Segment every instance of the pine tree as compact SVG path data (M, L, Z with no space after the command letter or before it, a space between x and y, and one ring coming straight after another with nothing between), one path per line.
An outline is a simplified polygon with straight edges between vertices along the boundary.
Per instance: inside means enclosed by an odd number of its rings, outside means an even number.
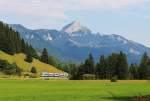
M139 70L139 78L142 79L147 79L149 75L149 71L148 73L149 69L148 70L149 66L149 58L146 52L145 52L142 57L139 69L138 72Z
M131 64L129 72L130 72L130 76L132 76L130 78L134 79L138 79L139 78L138 73L138 68L137 64Z
M122 52L121 51L118 57L117 69L118 75L118 79L127 79L128 73L128 66L127 59L126 55Z
M96 72L97 78L102 79L106 78L105 77L105 71L106 63L104 55L102 55L99 60L99 63L97 63L96 70Z
M21 46L21 51L24 53L26 53L26 44L24 40L24 39L21 40L21 44L22 48Z
M26 44L25 47L26 45L25 51L26 57L25 61L31 63L33 61L32 54L30 50L29 44L27 42Z
M41 56L41 61L48 64L48 53L46 49L47 48L44 48Z
M85 74L95 74L95 69L94 60L92 54L89 54L89 56L87 60L85 61L84 68Z
M112 77L113 74L113 70L114 72L113 67L112 63L113 65L112 61L113 61L111 56L108 56L105 60L105 65L106 63L105 67L106 65L105 70L105 78L108 79L112 79L113 75Z
M31 55L31 56L37 59L40 57L38 56L36 50L31 46L33 45L29 45L28 49L29 47L29 51Z
M34 60L33 59L30 53L28 53L27 52L25 61L30 63Z

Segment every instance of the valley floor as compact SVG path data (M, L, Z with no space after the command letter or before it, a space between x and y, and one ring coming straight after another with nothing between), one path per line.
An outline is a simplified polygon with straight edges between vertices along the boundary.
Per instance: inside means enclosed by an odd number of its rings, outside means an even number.
M128 101L132 101L130 97L137 96L149 96L150 94L150 81L145 81L147 80L141 81L129 81L131 80L123 81L119 81L115 83L111 83L110 81L79 81L59 80L33 80L35 79L29 80L23 80L25 79L20 80L16 80L8 79L9 80L4 79L0 79L0 101Z

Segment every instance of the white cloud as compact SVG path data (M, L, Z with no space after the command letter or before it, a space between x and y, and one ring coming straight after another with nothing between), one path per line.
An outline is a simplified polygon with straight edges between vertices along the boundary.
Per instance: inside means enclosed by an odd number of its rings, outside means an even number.
M140 4L146 1L147 0L0 0L0 16L10 15L12 16L19 17L23 17L24 15L24 20L26 17L37 18L46 18L47 20L52 19L61 20L65 20L69 19L69 18L66 12L70 12L82 10L87 10L104 9L118 9L123 8L127 6ZM33 19L32 23L35 23L37 19Z
M70 5L75 9L94 9L101 8L112 9L116 9L125 7L131 5L139 4L144 2L147 0L72 0L71 2L70 0Z
M138 4L143 2L146 0L0 0L0 9L1 13L3 11L19 14L42 16L46 16L58 18L66 19L68 18L66 14L65 15L65 11L75 10L88 9L105 8L121 8L129 5Z
M67 19L67 17L64 13L64 10L63 5L62 5L56 0L25 0L27 1L23 0L0 0L0 11L3 12L8 12L12 14L20 15L20 14L32 16L44 16L56 18L63 19Z

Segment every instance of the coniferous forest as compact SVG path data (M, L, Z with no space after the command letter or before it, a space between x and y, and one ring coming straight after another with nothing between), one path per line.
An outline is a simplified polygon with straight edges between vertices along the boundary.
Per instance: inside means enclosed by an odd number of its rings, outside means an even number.
M88 58L86 59L84 63L79 64L73 63L65 63L61 62L57 59L51 56L48 56L48 52L47 52L46 48L44 48L41 56L42 57L38 56L36 51L31 45L27 43L20 37L19 33L15 31L10 27L2 22L0 22L0 50L1 50L11 55L13 55L17 53L22 53L26 54L26 57L25 61L31 63L34 57L35 58L36 58L43 62L54 66L70 74L70 79L78 80L79 79L110 79L114 78L122 80L129 79L150 79L150 57L146 54L148 53L144 53L141 59L141 60L140 64L136 64L132 63L133 64L128 64L127 60L127 56L121 50L120 53L113 53L109 56L106 57L103 55L99 57L99 61L97 63L95 62L93 57L92 54L89 54ZM18 68L14 62L14 64L10 64L6 61L0 60L0 70L9 73L13 74L15 73L20 74L21 70L19 69ZM14 73L13 71L13 67L15 71Z
M31 55L31 57L33 57L37 58L38 56L35 49L30 45L23 40L25 39L21 39L21 38L18 32L15 31L10 27L6 24L5 24L2 22L0 22L0 50L1 50L7 53L12 55L17 53L21 53L21 52L26 54L27 55Z
M30 45L27 43L22 39L21 38L18 32L16 32L10 27L8 25L3 23L4 22L0 22L0 50L5 52L11 55L13 55L17 53L22 53L26 54L26 59L24 60L28 62L32 62L32 60L33 56L34 58L38 58L38 56L35 49ZM15 63L11 64L4 60L0 60L0 71L1 71L7 74L15 74L20 75L21 73L21 69L19 69L19 68Z
M79 65L72 64L69 66L73 67L70 69L71 79L105 79L111 79L113 78L121 80L134 79L150 79L150 57L146 54L148 53L144 53L141 60L140 64L128 64L127 61L126 53L125 55L122 51L118 54L114 53L107 57L103 56L100 56L99 61L98 63L94 63L94 60L91 54L89 56L87 60L83 63Z

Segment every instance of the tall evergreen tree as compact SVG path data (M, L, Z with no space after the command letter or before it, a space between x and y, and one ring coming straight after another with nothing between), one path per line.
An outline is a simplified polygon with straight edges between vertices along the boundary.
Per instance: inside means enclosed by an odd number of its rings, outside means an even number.
M27 52L26 55L25 61L31 63L33 60L32 56L30 52Z
M95 72L95 68L94 61L92 54L89 54L89 56L87 60L85 62L84 66L84 70L85 74L95 74L94 70Z
M24 54L25 53L27 52L26 48L26 44L23 38L21 41L21 47L22 45L21 50Z
M139 69L138 72L139 70L139 78L142 79L147 79L147 78L149 74L148 70L149 66L149 58L146 52L145 52L142 57Z
M99 60L99 63L97 63L96 68L96 72L97 78L102 79L106 78L105 77L105 73L106 63L104 55L102 55Z
M138 79L139 77L138 72L138 68L137 64L132 64L130 65L129 74L131 75L129 75L131 79Z
M31 56L37 59L39 59L39 55L38 57L36 50L31 46L33 45L29 45L28 49L29 47L29 51L31 55Z
M106 65L105 70L105 78L107 79L111 79L113 76L113 65L112 60L113 62L112 57L113 56L108 56L105 60Z
M48 64L49 60L48 62L48 53L46 48L44 48L41 56L41 61Z
M118 57L117 69L118 75L118 79L127 79L128 71L128 66L127 59L126 55L122 52L121 51Z

